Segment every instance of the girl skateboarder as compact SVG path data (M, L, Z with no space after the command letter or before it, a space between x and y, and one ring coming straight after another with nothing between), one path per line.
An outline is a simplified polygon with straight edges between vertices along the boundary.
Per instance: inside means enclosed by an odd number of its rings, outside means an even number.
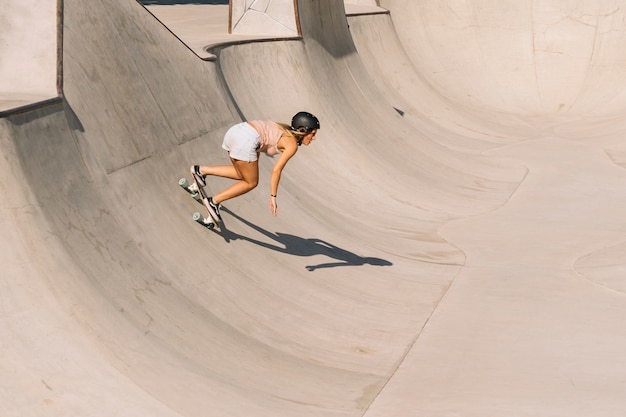
M222 191L208 198L204 202L212 217L216 220L221 221L220 206L222 202L249 192L257 186L259 177L258 159L261 152L271 155L280 154L272 170L270 181L270 190L269 209L274 216L278 215L277 196L279 183L282 171L289 160L297 151L299 146L303 145L308 146L314 141L317 131L320 127L319 119L308 112L300 112L293 116L291 125L269 121L255 120L239 123L231 127L225 135L222 147L228 152L232 165L216 166L208 166L192 165L191 173L198 187L204 187L206 183L206 176L210 175L232 179L236 182Z

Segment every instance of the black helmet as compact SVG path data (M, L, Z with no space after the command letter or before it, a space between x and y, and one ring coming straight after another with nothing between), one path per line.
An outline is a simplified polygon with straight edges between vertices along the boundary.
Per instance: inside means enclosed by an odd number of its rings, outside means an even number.
M293 116L291 123L291 129L295 131L301 131L301 128L305 128L306 133L315 129L320 129L320 125L319 120L315 116L310 113L302 111Z

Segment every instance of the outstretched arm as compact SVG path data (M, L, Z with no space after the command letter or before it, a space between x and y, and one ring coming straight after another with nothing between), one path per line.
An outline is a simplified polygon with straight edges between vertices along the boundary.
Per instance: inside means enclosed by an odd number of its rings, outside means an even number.
M285 135L281 139L279 143L279 149L282 152L279 158L275 164L272 170L270 182L270 199L269 204L270 210L275 217L278 213L277 198L278 192L278 188L282 172L288 161L298 151L297 143L293 137Z

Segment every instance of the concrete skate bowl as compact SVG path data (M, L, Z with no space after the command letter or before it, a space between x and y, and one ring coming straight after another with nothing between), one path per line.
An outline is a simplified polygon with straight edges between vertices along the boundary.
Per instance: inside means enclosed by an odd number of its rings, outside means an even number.
M0 120L3 266L0 292L1 414L9 416L74 415L107 416L351 416L619 415L623 411L624 287L621 280L626 204L624 161L624 12L619 2L378 2L389 14L345 16L343 4L334 1L298 2L302 39L225 45L215 48L216 62L203 61L136 1L63 1L62 100L3 114ZM269 214L267 183L273 160L261 159L261 185L247 195L224 203L224 231L212 232L191 221L191 213L203 209L177 185L192 163L227 164L220 142L227 128L243 119L264 118L285 121L302 108L320 116L322 126L315 144L298 152L281 179L278 218ZM227 180L210 180L210 192L226 186Z

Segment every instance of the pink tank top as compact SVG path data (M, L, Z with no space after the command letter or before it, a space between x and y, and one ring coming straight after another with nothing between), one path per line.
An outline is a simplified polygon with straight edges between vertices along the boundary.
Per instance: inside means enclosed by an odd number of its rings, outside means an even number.
M273 121L254 120L247 122L260 134L260 146L258 151L263 152L269 155L275 155L280 152L277 147L277 144L281 137L285 132Z

